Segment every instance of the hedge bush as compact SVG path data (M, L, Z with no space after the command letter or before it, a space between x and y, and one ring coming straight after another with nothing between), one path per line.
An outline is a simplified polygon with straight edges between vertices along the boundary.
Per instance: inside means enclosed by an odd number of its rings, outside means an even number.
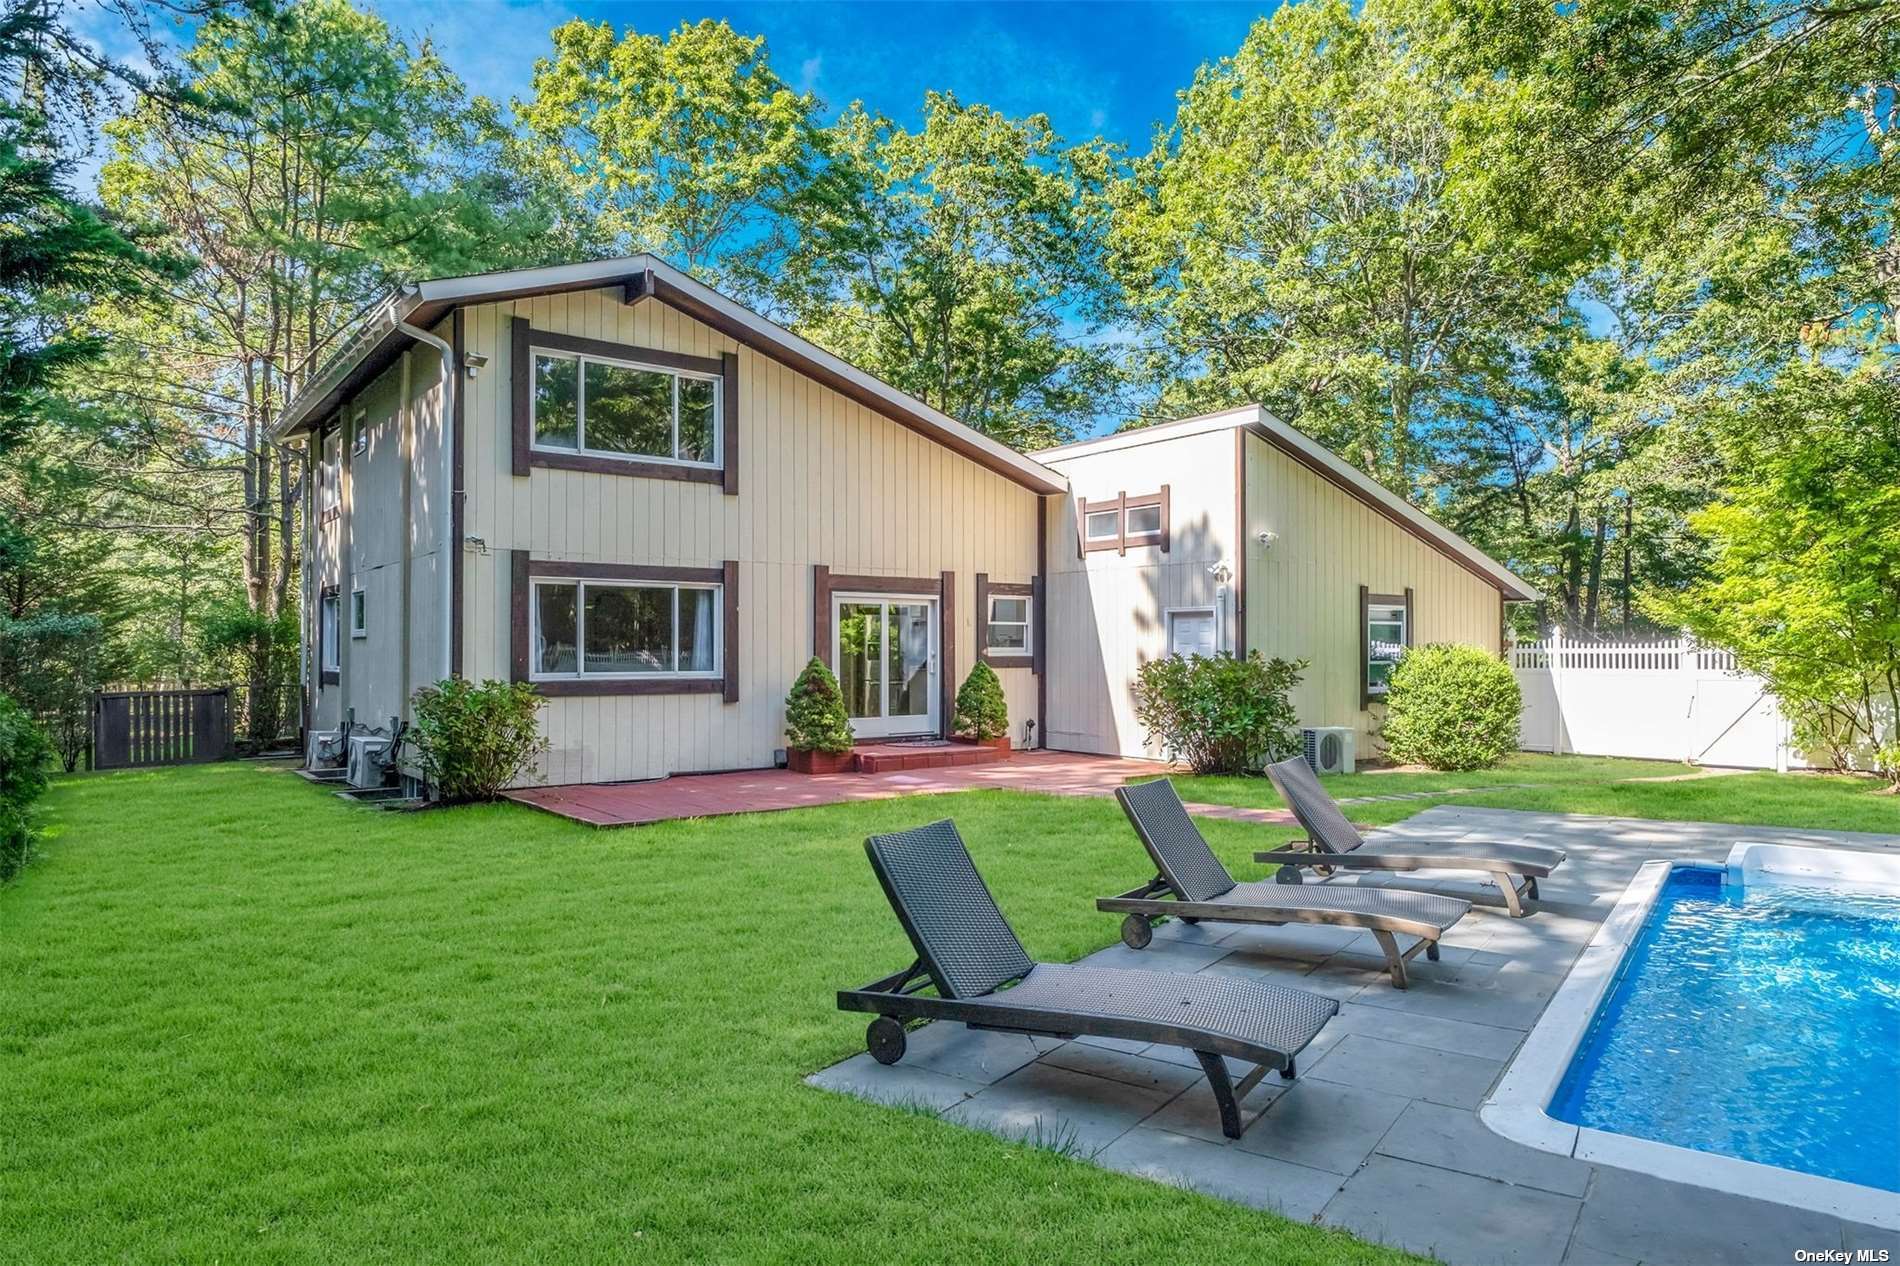
M413 721L410 733L417 755L417 763L441 802L451 803L492 800L523 776L549 744L539 733L538 716L544 701L529 684L487 680L478 685L455 677L418 690L413 697Z
M794 682L786 701L786 732L788 747L795 750L840 754L852 750L853 737L840 686L830 669L818 657L813 657Z
M1499 658L1474 646L1430 645L1405 650L1390 676L1385 720L1381 731L1390 758L1449 772L1490 768L1518 747L1521 692L1512 670Z
M957 734L980 741L992 740L1007 735L1009 723L1006 700L1001 683L989 664L978 661L956 695L953 729Z
M43 730L29 714L9 696L0 693L0 881L11 879L30 857L32 841L31 805L46 789L51 747Z
M1170 758L1187 763L1196 773L1259 774L1267 762L1284 758L1298 750L1297 717L1288 697L1307 665L1305 661L1267 660L1254 650L1243 659L1224 654L1212 657L1172 656L1141 665L1135 689L1136 714L1151 742L1158 742Z

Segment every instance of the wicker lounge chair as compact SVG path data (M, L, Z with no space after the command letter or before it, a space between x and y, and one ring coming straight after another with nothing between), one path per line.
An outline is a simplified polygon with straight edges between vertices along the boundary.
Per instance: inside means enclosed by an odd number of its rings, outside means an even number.
M1289 1081L1296 1075L1295 1058L1338 1010L1337 1001L1310 992L1242 979L1032 962L1002 915L951 822L943 821L900 834L870 837L865 843L871 864L918 957L909 968L864 987L838 992L839 1008L876 1014L866 1033L867 1050L879 1063L893 1064L904 1055L907 1023L919 1019L960 1021L973 1028L1068 1038L1090 1035L1167 1044L1193 1050L1206 1074L1227 1137L1241 1137L1239 1102L1270 1068ZM1256 1065L1238 1083L1231 1081L1223 1055Z
M1152 919L1169 915L1195 924L1201 920L1270 925L1307 922L1369 929L1383 953L1394 988L1407 987L1406 963L1422 949L1432 961L1439 957L1438 939L1470 910L1469 901L1431 894L1353 886L1299 886L1269 882L1237 883L1210 849L1170 782L1163 779L1116 789L1116 796L1159 872L1147 885L1116 896L1097 899L1098 910L1124 914L1121 939L1132 949L1146 948L1152 938ZM1415 938L1405 951L1398 949L1398 936Z
M1255 853L1255 861L1282 864L1296 877L1303 866L1329 873L1334 869L1406 871L1429 869L1478 871L1488 873L1497 885L1511 917L1524 917L1523 899L1539 897L1537 879L1548 876L1567 856L1561 849L1532 845L1471 843L1446 844L1381 844L1375 849L1364 848L1364 840L1339 809L1304 759L1297 757L1267 766L1267 774L1309 837L1286 848Z

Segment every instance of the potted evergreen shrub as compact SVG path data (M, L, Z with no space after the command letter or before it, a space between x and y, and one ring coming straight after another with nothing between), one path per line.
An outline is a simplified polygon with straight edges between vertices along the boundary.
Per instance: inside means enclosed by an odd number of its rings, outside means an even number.
M853 738L839 683L829 668L814 656L795 681L786 699L786 731L789 768L797 772L812 774L844 772L852 767Z
M953 722L953 735L959 741L986 746L1002 751L1010 751L1007 705L1000 681L988 663L979 661L957 692Z

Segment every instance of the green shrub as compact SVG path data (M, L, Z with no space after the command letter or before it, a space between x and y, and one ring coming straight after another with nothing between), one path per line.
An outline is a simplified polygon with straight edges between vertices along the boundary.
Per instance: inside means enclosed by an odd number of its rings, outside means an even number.
M1522 698L1513 671L1500 658L1473 646L1431 645L1406 650L1392 671L1386 696L1387 712L1381 733L1392 759L1449 771L1490 768L1518 747Z
M956 733L982 742L1007 735L1009 723L1006 700L1001 683L991 667L986 663L978 661L956 695L953 728Z
M32 836L30 806L46 788L51 748L43 730L27 712L9 696L0 693L0 882L11 878L25 863L31 850Z
M840 686L830 669L814 656L796 679L786 699L786 734L789 747L796 750L840 754L852 750L853 737Z
M1256 650L1243 659L1229 655L1169 657L1142 664L1134 691L1137 715L1151 742L1158 742L1169 757L1187 764L1197 773L1258 774L1267 762L1284 758L1297 750L1297 717L1287 695L1298 683L1307 662L1264 658Z
M67 772L73 771L90 745L92 695L102 685L100 649L105 640L101 619L90 615L45 614L21 621L0 616L0 679L19 704L44 730L45 738Z
M538 730L538 715L544 702L530 684L488 680L477 685L455 677L418 690L413 697L413 724L410 732L417 754L417 763L442 802L453 803L496 799L502 789L518 782L548 745Z

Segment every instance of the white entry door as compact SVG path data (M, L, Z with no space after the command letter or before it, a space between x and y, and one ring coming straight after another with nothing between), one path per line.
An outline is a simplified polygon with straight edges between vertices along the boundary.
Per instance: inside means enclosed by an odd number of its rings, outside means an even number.
M925 596L833 595L833 660L855 736L862 738L939 733L939 716L937 600Z

